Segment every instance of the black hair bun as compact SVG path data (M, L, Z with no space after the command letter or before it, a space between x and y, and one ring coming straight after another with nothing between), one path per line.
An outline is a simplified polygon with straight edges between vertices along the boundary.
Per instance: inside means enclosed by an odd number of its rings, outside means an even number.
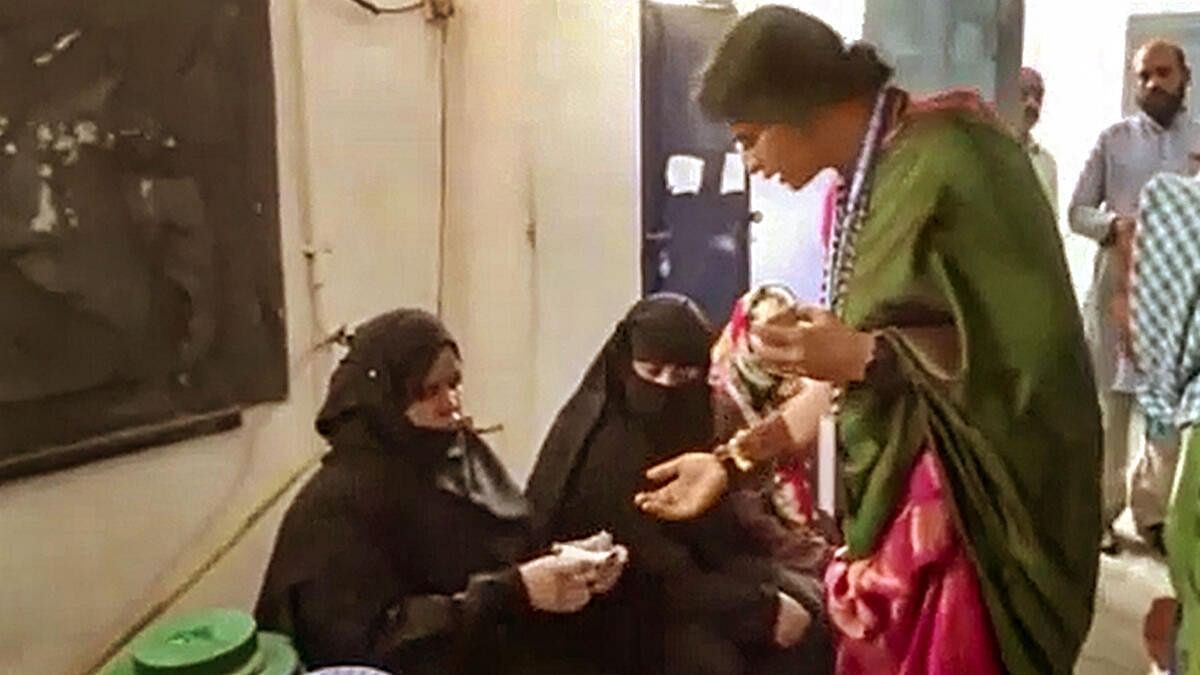
M883 61L875 47L868 43L859 41L853 43L847 48L846 55L847 73L850 78L870 89L875 89L884 85L892 77L893 69Z

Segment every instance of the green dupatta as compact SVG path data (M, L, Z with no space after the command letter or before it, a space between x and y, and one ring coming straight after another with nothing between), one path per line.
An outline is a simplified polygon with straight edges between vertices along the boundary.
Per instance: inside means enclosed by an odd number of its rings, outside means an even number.
M895 357L845 394L839 419L849 511L845 534L852 557L869 556L892 515L917 453L931 440L950 488L955 516L974 562L1006 670L1016 674L1070 673L1091 624L1100 532L1101 424L1087 349L1054 217L1028 160L1017 143L992 125L963 113L925 113L904 125L879 159L868 213L856 242L857 256L844 298L844 319L860 329L881 329ZM958 363L946 368L915 334L913 326L953 324L960 339Z

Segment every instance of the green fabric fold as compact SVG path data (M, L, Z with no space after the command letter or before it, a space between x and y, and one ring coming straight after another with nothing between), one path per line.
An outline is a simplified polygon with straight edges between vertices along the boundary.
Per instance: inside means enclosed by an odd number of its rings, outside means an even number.
M869 556L894 512L916 455L927 442L935 447L953 498L953 510L976 567L1006 670L1016 674L1071 673L1092 620L1100 531L1101 425L1090 362L1055 219L1020 145L993 126L963 114L938 113L908 123L879 158L869 212L857 237L854 270L843 299L844 320L863 330L879 330L894 356L887 367L872 369L867 382L851 388L844 397L839 425L848 500L847 541L852 556ZM948 372L926 341L914 339L904 329L932 325L952 326L960 338L957 366Z
M1185 430L1179 466L1167 521L1166 542L1171 579L1183 612L1183 619L1176 638L1179 664L1177 672L1181 675L1200 675L1200 431L1194 425Z

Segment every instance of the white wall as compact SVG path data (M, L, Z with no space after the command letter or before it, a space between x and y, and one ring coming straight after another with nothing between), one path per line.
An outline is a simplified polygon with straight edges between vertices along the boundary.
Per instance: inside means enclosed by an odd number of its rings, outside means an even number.
M562 0L537 2L533 21L536 59L530 75L537 84L530 89L529 105L536 111L530 137L533 160L533 216L537 226L537 254L534 271L535 306L538 318L533 346L539 356L534 371L534 416L538 439L620 317L640 293L640 55L638 3L627 0Z
M306 192L317 246L332 248L319 265L320 301L328 327L357 322L390 305L415 304L435 308L438 283L439 151L440 104L438 95L439 35L416 14L378 18L344 0L296 0L294 4L276 1L277 13L294 6L293 21L276 23L276 70L294 70L301 107L292 113L297 120L301 162L281 165L281 173Z
M620 0L463 0L446 37L446 83L450 189L445 221L445 273L439 276L439 34L416 14L375 18L343 0L273 0L272 21L278 100L282 230L292 390L288 403L251 409L241 430L0 486L0 673L82 673L109 644L211 554L262 499L323 448L310 426L334 355L307 353L324 331L398 305L437 306L440 277L445 317L467 352L469 403L479 423L503 422L507 430L492 440L519 477L528 470L538 438L615 319L638 292L637 3ZM250 607L281 512L276 509L172 610L217 604ZM309 239L332 252L319 256L311 287L303 250ZM536 222L536 247L525 235Z
M624 0L534 0L503 2L477 0L462 3L461 15L450 24L450 221L445 280L446 317L464 345L471 412L480 424L503 423L505 431L490 439L520 480L527 474L544 431L616 320L638 295L640 221L638 4Z
M450 209L446 242L444 314L461 343L465 359L468 411L482 427L503 423L504 431L488 439L505 460L521 465L530 446L534 352L532 275L534 251L526 235L530 219L531 159L526 149L524 133L529 113L523 79L528 61L524 44L530 37L528 2L467 2L448 27L447 98L449 113L447 128Z

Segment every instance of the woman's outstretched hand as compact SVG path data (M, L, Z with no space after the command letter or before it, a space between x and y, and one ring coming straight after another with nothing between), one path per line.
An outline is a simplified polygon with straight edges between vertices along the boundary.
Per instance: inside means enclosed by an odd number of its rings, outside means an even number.
M703 514L715 504L725 492L729 480L728 473L718 457L710 453L694 452L684 454L649 469L645 475L651 482L662 485L655 489L638 493L634 498L635 504L643 511L664 520L680 521L693 519Z

